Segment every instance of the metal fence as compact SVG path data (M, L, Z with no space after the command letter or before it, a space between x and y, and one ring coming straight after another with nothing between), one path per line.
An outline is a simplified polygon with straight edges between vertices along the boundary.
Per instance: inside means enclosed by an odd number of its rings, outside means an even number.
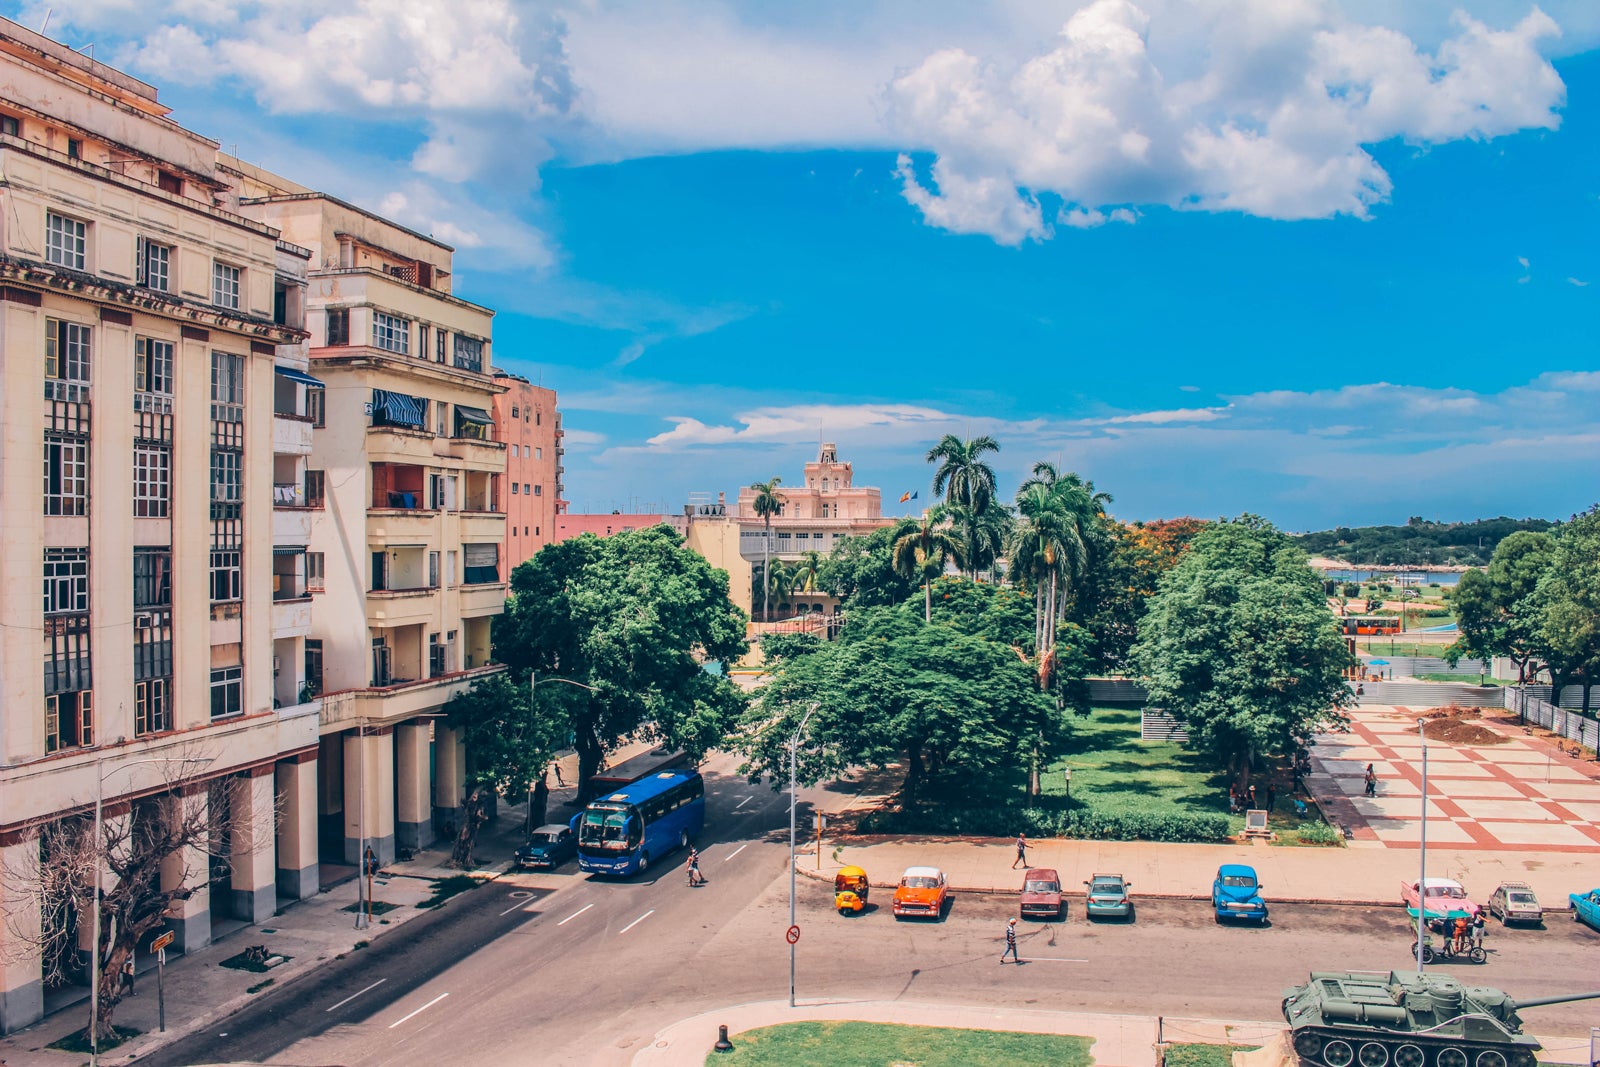
M1600 748L1600 722L1538 698L1532 693L1532 688L1505 688L1503 707L1518 713L1525 719L1590 749Z

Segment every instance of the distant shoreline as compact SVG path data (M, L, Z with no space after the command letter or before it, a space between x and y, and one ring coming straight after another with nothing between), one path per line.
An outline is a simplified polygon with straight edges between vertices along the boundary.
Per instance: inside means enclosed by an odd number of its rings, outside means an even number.
M1310 558L1309 565L1316 569L1325 571L1333 569L1390 573L1462 573L1480 568L1463 565L1395 565L1359 564L1319 556Z

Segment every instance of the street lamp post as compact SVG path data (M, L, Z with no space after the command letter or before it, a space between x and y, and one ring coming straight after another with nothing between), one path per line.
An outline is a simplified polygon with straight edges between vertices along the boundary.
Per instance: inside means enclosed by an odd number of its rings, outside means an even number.
M98 1012L100 976L99 972L101 925L102 867L101 843L102 839L104 783L109 776L131 767L144 764L196 763L204 765L212 762L211 758L147 758L121 763L109 770L99 770L104 756L96 760L97 780L93 835L94 847L94 876L92 920L91 969L90 1067L98 1067Z
M1425 968L1423 958L1426 891L1426 858L1427 780L1428 757L1425 730L1426 719L1418 718L1417 722L1422 748L1421 771L1421 811L1420 858L1416 955L1417 972L1420 976Z
M557 682L573 686L594 693L601 692L598 688L575 680L562 677L550 676L543 680L547 682ZM530 704L534 698L539 680L537 671L533 669L530 673ZM528 816L531 828L532 784L530 780L528 804ZM583 782L578 781L578 789L580 800L584 795Z
M799 738L811 716L815 713L820 705L812 703L790 739L790 827L789 872L790 876L789 907L790 927L792 931L796 924L796 878L795 874L797 782L797 748ZM795 1007L796 940L791 933L788 939L790 960L789 1007Z

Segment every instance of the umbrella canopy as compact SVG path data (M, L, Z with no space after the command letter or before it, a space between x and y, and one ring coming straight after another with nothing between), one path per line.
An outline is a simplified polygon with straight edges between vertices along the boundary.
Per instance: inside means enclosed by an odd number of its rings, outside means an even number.
M1369 665L1376 666L1382 666L1389 665L1389 661L1382 659L1374 659L1367 661Z

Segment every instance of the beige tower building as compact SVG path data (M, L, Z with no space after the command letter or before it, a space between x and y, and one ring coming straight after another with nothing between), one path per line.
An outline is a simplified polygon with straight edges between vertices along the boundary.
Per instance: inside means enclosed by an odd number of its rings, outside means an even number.
M233 160L224 161L236 179L239 212L269 226L310 253L305 319L310 332L308 374L324 386L293 520L306 522L306 575L315 592L303 653L305 686L321 698L317 797L323 858L354 863L368 843L381 861L430 842L458 813L465 753L438 716L444 703L483 675L500 670L490 659L490 625L505 607L507 430L497 425L494 400L506 389L490 369L492 311L451 295L452 248L351 205Z
M191 894L169 917L180 948L206 944L213 916L258 921L273 914L280 898L316 891L314 779L300 770L318 751L318 705L273 666L276 647L299 640L302 599L279 596L273 497L280 459L305 445L310 383L285 384L299 345L305 253L279 241L276 229L226 207L230 180L217 166L217 144L172 123L154 88L0 19L0 534L0 861L8 872L26 868L40 822L91 810L100 791L111 819L174 775L174 761L196 757L189 785L230 810L231 839L192 875ZM46 920L6 901L0 948L0 1032L30 1023L44 1011L43 968L17 930Z

